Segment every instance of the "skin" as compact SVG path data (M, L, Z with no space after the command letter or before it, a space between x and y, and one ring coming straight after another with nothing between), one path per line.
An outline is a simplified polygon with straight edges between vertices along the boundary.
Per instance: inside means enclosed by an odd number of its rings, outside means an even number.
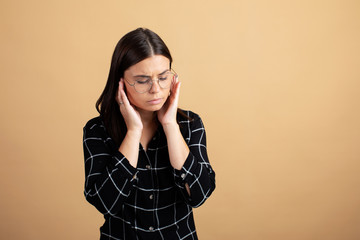
M170 62L167 58L161 55L154 55L130 67L124 73L124 78L120 79L116 100L119 104L121 113L124 118L128 130L119 150L129 161L132 166L136 168L138 159L139 147L139 141L146 151L148 144L155 133L159 122L162 126L166 135L171 166L180 171L189 153L189 149L182 136L176 120L177 110L181 83L176 78L169 89L163 89L159 86L158 81L153 81L153 85L149 91L144 93L139 93L135 91L134 87L127 82L134 83L134 76L139 75L143 75L150 76L153 80L158 78L159 74L169 69ZM186 185L189 195L190 193L189 186Z

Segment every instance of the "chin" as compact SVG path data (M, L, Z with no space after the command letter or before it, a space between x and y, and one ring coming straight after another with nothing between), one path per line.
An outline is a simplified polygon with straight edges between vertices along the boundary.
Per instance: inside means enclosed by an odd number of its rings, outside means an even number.
M159 104L157 105L151 106L149 107L149 111L159 111L163 106L163 104Z
M139 106L138 108L144 111L154 112L158 111L162 108L164 104L162 103L163 104L149 105L141 106L141 107Z

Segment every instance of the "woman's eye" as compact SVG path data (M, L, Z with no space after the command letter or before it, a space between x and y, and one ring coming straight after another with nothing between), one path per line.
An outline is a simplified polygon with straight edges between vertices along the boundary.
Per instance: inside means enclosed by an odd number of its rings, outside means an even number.
M169 80L171 78L169 74L165 74L159 77L160 82L161 81Z
M136 80L136 83L139 84L146 84L150 81L149 80L143 79L140 79Z

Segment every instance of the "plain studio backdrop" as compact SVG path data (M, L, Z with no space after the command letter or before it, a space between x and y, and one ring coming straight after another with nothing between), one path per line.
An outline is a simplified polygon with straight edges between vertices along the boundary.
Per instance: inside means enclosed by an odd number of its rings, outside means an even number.
M0 51L1 102L0 142L1 158L0 179L1 239L98 239L103 217L94 207L87 203L83 195L84 173L82 142L82 129L87 120L98 115L94 106L106 83L112 52L118 40L126 33L138 27L147 27L159 34L171 50L174 60L174 69L179 73L182 83L180 107L193 110L203 118L207 132L209 157L217 176L217 188L211 197L203 206L194 210L199 238L205 240L231 239L254 240L360 240L360 2L356 0L313 0L283 1L253 0L193 1L187 0L119 1L22 0L18 1L0 1Z

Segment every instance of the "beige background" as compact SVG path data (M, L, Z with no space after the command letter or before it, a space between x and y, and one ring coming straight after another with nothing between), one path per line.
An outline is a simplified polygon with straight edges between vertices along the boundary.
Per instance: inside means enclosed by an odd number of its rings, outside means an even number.
M206 125L210 160L217 174L217 188L211 198L201 207L194 212L200 239L287 240L334 239L351 240L360 239L360 123L360 2L356 0L281 1L255 0L192 1L188 0L146 1L41 0L0 1L0 52L1 102L0 141L1 158L0 179L1 239L98 239L102 216L83 198L83 175L82 128L87 120L97 115L94 104L104 87L114 46L122 35L140 26L148 27L158 33L168 45L175 59L174 66L183 83L180 104L184 109L191 109L201 115Z

